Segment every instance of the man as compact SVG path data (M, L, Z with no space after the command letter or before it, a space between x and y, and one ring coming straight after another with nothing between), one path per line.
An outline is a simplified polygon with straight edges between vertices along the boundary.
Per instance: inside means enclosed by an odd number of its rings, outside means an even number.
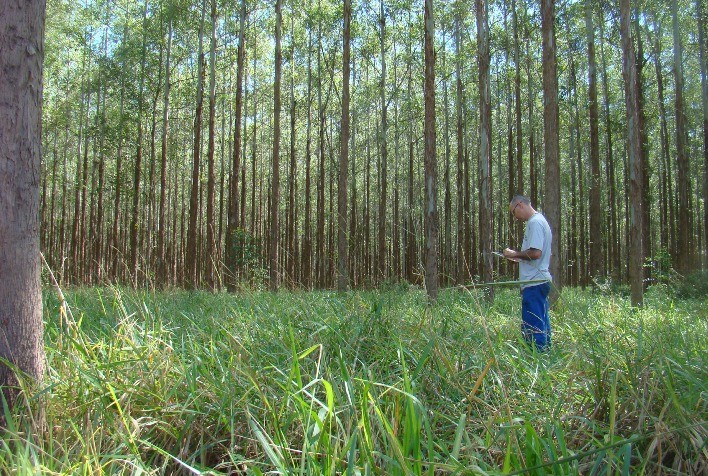
M521 283L522 305L522 331L524 339L541 351L547 350L551 342L551 331L548 313L549 306L548 297L551 287L552 277L549 271L552 235L550 227L544 216L533 208L529 199L521 195L515 195L510 203L509 208L515 219L526 222L526 228L520 252L506 247L503 253L506 258L519 264L519 279Z

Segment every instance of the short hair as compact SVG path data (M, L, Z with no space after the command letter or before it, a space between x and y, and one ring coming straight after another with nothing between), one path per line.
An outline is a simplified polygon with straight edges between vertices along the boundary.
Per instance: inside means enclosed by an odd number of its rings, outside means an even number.
M520 202L526 204L524 205L528 205L531 203L529 198L523 195L518 195L517 193L511 200L510 205L514 205Z

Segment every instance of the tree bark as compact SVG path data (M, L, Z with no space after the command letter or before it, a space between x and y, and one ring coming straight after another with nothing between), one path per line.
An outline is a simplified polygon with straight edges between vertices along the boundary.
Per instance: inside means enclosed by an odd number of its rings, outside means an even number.
M595 54L595 34L593 20L593 2L586 1L586 29L588 53L588 89L589 111L591 180L590 185L590 243L589 248L590 260L589 267L590 277L595 279L603 276L603 260L602 247L604 242L601 209L601 173L599 155L599 121L597 83L597 70Z
M555 0L541 0L542 35L543 77L544 111L545 184L546 190L544 200L544 214L549 222L553 238L552 243L552 253L550 269L557 290L562 287L563 279L560 255L561 227L559 130L558 89L555 29Z
M677 181L678 195L677 264L678 271L684 274L689 273L693 267L691 261L691 234L689 203L690 188L689 171L689 159L687 155L686 124L686 118L684 109L683 84L684 80L683 67L683 48L678 17L678 9L677 0L672 0L671 6L673 30L674 57L675 104L676 126L676 143L677 153L676 158L678 173Z
M199 33L198 68L196 107L194 125L193 159L192 176L189 209L189 220L187 238L185 287L195 289L199 284L197 229L199 210L200 164L201 154L201 138L204 84L204 67L203 34L206 5L206 0L203 0Z
M3 79L0 83L0 153L0 258L0 327L3 337L0 341L0 387L10 412L18 399L21 387L16 370L24 373L34 380L29 389L38 387L43 377L45 364L40 276L39 222L42 115L45 0L20 1L5 1L0 18L0 69L3 73ZM0 428L6 428L4 411L0 421Z
M642 188L641 175L641 147L637 73L634 49L632 41L630 24L631 20L630 7L630 0L620 0L620 27L623 55L623 75L625 86L625 97L628 126L629 158L629 183L630 187L629 218L629 237L630 241L629 258L629 266L632 306L642 307L643 298L643 267L641 192Z
M338 292L345 292L349 285L348 247L347 224L347 179L348 171L350 120L349 116L350 98L350 53L351 19L352 15L351 6L351 0L344 0L343 63L343 71L341 125L341 138L338 187Z
M489 69L490 65L489 30L488 19L488 0L476 0L477 41L478 45L479 80L480 102L480 137L479 168L480 220L479 225L482 256L482 266L483 280L490 283L493 278L492 244L493 234L492 218L493 210L491 201L492 193L491 160L492 120L490 81ZM494 287L488 290L487 298L492 302L494 297Z
M207 161L207 185L206 226L207 230L206 239L205 274L206 286L210 289L215 289L216 285L215 269L218 258L215 234L215 157L215 130L216 96L215 92L216 84L216 24L217 20L216 5L216 0L211 0L211 35L209 59L210 66L209 83L209 115Z
M439 283L438 268L438 243L439 225L437 205L437 169L436 146L435 83L434 15L433 0L425 0L425 11L424 15L425 27L425 42L424 46L425 64L425 84L424 88L425 106L425 223L426 246L425 281L428 298L433 301L437 300Z
M270 278L269 287L271 291L277 291L280 284L280 278L278 257L279 247L279 222L278 218L280 185L280 134L281 94L280 90L281 84L282 56L281 42L282 28L282 0L276 0L275 9L276 18L275 29L275 68L274 91L274 115L272 175L272 181L270 201L271 209L269 252L269 258Z
M168 148L167 141L170 123L169 108L169 97L171 86L170 80L171 54L173 34L173 28L172 13L168 12L169 17L168 22L167 43L165 63L165 79L163 95L163 123L161 139L161 165L160 188L160 197L158 217L158 244L157 257L158 261L157 272L157 281L158 285L163 286L167 283L168 277L168 271L165 245L166 241L166 211L167 205L166 201L167 189L167 152Z

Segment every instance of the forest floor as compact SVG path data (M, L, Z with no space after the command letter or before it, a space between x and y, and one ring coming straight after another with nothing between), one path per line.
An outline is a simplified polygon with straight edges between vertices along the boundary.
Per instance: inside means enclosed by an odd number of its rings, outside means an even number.
M529 350L520 339L520 298L517 290L500 289L492 306L474 291L444 290L435 306L428 306L423 290L402 285L380 291L326 292L244 292L237 294L180 291L149 292L115 287L68 289L64 311L52 289L44 291L44 308L48 374L43 388L18 409L0 445L0 471L4 474L308 474L706 474L708 457L708 297L679 298L667 285L650 287L643 310L631 309L627 295L610 290L565 289L551 311L553 348L543 355ZM40 403L44 402L48 430L43 437L28 437L28 427Z

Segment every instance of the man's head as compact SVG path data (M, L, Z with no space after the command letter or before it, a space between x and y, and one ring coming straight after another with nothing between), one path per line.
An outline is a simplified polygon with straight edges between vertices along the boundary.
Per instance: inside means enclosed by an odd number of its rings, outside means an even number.
M509 209L512 214L517 220L526 221L537 212L535 210L531 205L530 199L522 195L515 195L510 202Z

